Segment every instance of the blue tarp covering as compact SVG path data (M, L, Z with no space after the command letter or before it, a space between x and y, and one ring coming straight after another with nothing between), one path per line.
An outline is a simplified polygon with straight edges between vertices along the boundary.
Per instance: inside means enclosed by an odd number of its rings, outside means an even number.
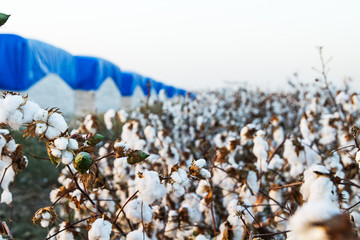
M20 91L24 91L28 89L42 78L51 73L59 75L72 89L83 90L97 90L107 78L113 79L122 96L132 96L136 87L140 86L145 96L149 93L147 84L149 81L151 89L155 89L157 95L161 89L165 89L167 96L171 98L176 95L185 96L187 91L166 85L149 78L145 78L136 73L126 72L122 72L118 66L106 60L100 58L84 56L74 56L63 50L37 40L26 39L16 35L10 34L0 34L0 89L5 90Z

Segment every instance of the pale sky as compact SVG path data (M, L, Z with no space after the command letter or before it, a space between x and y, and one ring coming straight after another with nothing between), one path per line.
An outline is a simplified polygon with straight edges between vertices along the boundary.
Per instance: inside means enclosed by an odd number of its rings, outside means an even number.
M259 86L266 89L284 88L287 78L297 71L302 81L311 81L319 75L310 68L319 66L319 59L316 46L324 46L325 56L333 56L330 66L329 80L339 83L347 76L352 77L356 86L360 88L360 0L352 0L205 0L84 0L1 0L0 11L12 15L7 23L0 29L0 33L15 33L27 38L37 39L61 48L75 55L84 55L100 57L113 62L125 71L133 71L162 82L189 90L194 90L227 86L223 81L236 82L247 82L253 86Z

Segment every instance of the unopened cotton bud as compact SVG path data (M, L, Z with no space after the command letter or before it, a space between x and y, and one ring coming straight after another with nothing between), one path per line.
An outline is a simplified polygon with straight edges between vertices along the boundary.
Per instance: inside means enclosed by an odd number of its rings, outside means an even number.
M75 169L79 172L81 173L85 173L90 167L92 163L93 163L92 158L90 154L86 152L81 152L79 153L78 153L73 164Z

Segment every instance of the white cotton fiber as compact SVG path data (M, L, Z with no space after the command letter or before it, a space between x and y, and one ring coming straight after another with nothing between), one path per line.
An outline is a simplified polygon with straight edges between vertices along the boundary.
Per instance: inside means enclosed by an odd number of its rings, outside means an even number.
M10 193L8 189L5 189L1 195L1 202L4 203L8 204L9 205L12 201L12 196L11 191Z
M146 170L143 174L143 178L137 178L136 181L136 189L140 191L139 192L141 196L144 201L145 202L149 204L153 203L156 200L160 200L166 193L166 189L164 185L160 183L160 181L158 173L154 171L150 171Z
M67 129L68 127L66 122L62 115L58 113L54 113L52 114L51 114L48 120L48 124L53 127L60 131L62 133L64 133Z
M126 215L132 222L137 223L141 222L141 220L142 218L145 223L148 223L152 221L153 213L153 211L148 204L144 202L142 204L142 199L138 198L129 202L125 209L124 207ZM141 204L143 205L141 210ZM141 214L142 212L142 216Z
M60 150L66 150L67 147L69 142L65 137L62 137L55 139L54 143L57 149L58 148Z
M39 121L46 122L48 117L48 111L44 109L39 109L39 111L38 109L34 115L34 121Z
M61 132L57 129L51 126L48 126L45 134L45 137L50 140L55 138L61 134Z
M73 154L71 152L67 151L62 151L62 163L66 165L70 164L72 162L73 158Z
M92 224L88 234L89 240L109 240L110 238L111 231L112 227L112 224L108 221L101 218L100 218L96 220Z

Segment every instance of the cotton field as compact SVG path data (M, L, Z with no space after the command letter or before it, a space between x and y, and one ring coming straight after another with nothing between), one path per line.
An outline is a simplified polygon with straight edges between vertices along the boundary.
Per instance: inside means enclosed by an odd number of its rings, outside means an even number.
M21 175L31 163L11 135L12 130L22 131L25 137L35 137L46 143L49 164L62 169L55 189L42 189L48 192L52 204L39 209L33 216L34 228L40 227L48 229L48 235L43 238L54 240L88 239L92 240L121 239L135 240L148 239L226 240L235 239L287 239L291 240L316 239L358 239L360 227L360 194L358 140L360 121L360 96L346 84L338 89L319 81L309 85L292 82L289 92L267 92L241 88L197 93L196 99L180 98L168 100L163 96L156 98L149 97L142 107L130 112L119 109L109 109L103 116L89 115L75 128L70 128L61 113L61 109L41 109L39 105L13 92L4 92L0 104L0 153L1 208L12 203L11 185L16 174ZM1 239L16 239L8 227L8 219L2 219Z

